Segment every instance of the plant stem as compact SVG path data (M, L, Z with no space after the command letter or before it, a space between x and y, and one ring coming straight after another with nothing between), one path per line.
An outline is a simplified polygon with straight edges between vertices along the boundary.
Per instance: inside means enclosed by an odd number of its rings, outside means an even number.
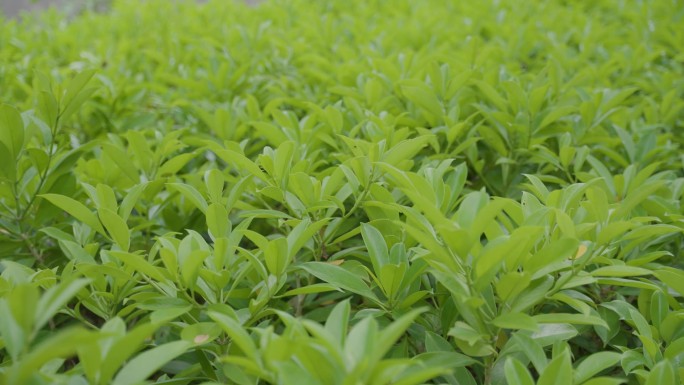
M55 125L51 133L51 139L50 143L48 147L48 159L44 170L40 178L38 186L27 204L23 209L20 214L17 218L18 225L21 227L22 222L29 210L31 208L40 192L43 187L48 175L49 170L53 159L54 153L54 147L56 143L56 138L60 121L61 114L59 114L55 121ZM17 206L19 203L17 200Z

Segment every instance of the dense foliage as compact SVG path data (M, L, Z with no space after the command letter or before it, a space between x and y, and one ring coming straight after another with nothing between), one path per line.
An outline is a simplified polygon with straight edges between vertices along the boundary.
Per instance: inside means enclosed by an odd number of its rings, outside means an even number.
M371 385L452 384L551 385L678 384L684 377L684 8L679 0L515 1L270 1L254 7L217 0L199 6L190 2L119 0L105 13L67 16L51 13L0 22L0 384L234 384Z

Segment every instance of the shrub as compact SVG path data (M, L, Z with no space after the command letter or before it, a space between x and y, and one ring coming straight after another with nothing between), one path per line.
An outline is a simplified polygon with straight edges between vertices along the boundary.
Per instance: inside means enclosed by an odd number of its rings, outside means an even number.
M609 0L591 2L271 1L254 7L217 0L209 3L116 1L105 14L86 13L70 18L51 12L1 22L0 196L0 384L356 384L667 385L684 381L683 158L684 35L682 6L672 1L629 2Z

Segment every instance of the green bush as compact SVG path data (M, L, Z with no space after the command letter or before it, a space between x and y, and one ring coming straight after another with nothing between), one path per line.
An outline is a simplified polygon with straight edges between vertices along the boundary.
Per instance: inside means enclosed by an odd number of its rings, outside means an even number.
M679 1L380 1L270 1L255 7L217 0L199 6L189 1L116 1L108 12L67 17L51 12L0 23L0 384L192 384L375 385L446 384L549 385L678 384L684 380L684 27L684 9Z

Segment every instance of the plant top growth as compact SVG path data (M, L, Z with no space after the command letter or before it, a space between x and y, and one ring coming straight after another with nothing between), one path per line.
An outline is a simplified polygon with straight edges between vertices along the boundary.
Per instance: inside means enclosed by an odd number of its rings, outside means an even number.
M120 0L106 12L64 16L53 11L0 22L0 385L94 384L257 385L674 385L684 382L684 5L678 0L518 1L267 1L253 7L237 2L142 1Z

